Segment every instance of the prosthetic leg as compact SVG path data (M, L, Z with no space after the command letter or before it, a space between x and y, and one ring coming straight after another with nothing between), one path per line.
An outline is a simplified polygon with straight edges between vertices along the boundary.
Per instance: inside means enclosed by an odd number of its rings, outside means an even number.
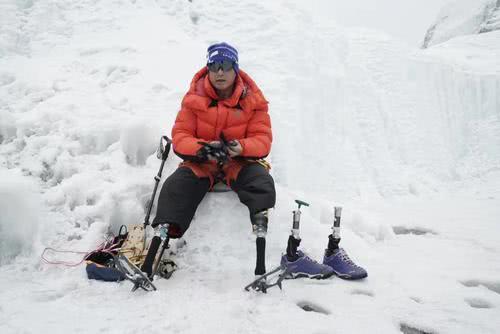
M294 200L298 205L298 209L295 211L293 211L293 223L291 233L289 237L286 250L288 261L294 261L298 259L297 250L300 244L301 240L299 232L300 225L300 221L301 213L300 208L302 205L309 206L309 204L305 202L298 200Z
M275 268L266 274L265 257L266 239L268 223L268 211L266 210L251 215L252 229L256 237L256 265L254 273L257 276L255 280L249 284L244 288L246 291L250 291L250 289L261 292L266 293L268 288L275 286L282 288L282 282L284 278L285 272L284 268L281 266ZM268 283L267 278L275 274L279 275L277 279L274 283Z
M252 229L256 237L256 265L254 273L259 276L266 273L265 259L266 239L267 232L268 226L268 212L269 211L265 210L251 215Z
M323 264L324 264L332 268L335 274L341 278L352 280L363 279L368 275L366 270L353 262L343 248L339 247L340 237L340 223L342 208L340 207L335 207L334 216L334 221L331 233L328 238L329 239L327 248L324 255Z
M286 254L281 256L281 265L286 268L286 274L285 278L292 278L290 279L305 277L316 279L325 279L333 275L333 270L327 266L318 263L298 249L301 242L301 239L299 233L301 213L300 208L303 206L309 206L309 204L299 200L294 200L298 205L298 209L293 211L293 223L291 233L288 239L287 245Z
M174 261L162 259L165 251L170 248L169 245L170 238L169 229L170 224L166 223L154 227L155 233L151 241L150 246L141 270L146 273L151 280L157 274L166 279L169 279L176 267ZM161 249L158 258L156 255L161 245Z

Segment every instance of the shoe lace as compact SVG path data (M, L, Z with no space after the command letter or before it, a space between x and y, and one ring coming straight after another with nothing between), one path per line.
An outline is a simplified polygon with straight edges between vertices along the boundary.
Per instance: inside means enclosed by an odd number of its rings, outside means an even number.
M303 255L310 261L316 264L318 264L320 263L306 254Z
M321 264L316 260L308 255L309 254L303 253L304 258L305 258L309 261L315 263L313 264L323 265Z
M361 268L353 262L345 251L344 249L340 249L339 252L339 254L341 258L341 260L357 268Z

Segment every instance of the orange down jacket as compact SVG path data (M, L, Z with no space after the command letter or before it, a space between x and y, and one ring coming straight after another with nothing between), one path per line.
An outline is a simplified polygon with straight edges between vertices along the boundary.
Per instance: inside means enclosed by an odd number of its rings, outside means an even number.
M188 167L199 177L208 177L213 185L215 175L219 172L215 161L198 162L190 161L190 157L194 157L201 146L198 142L208 142L220 139L221 132L227 140L238 140L242 147L242 154L235 159L231 159L224 165L223 170L227 184L234 180L243 166L249 161L241 158L257 159L266 157L270 152L272 140L271 122L268 112L268 104L261 91L256 84L244 71L240 70L236 78L234 91L231 97L223 100L219 100L215 90L209 81L207 68L205 67L194 75L189 90L184 97L172 131L173 148L175 153L185 160L181 165Z

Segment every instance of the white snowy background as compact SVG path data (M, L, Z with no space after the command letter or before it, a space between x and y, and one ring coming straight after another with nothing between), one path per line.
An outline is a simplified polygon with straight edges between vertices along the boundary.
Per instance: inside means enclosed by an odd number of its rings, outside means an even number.
M477 34L474 18L478 10L492 9L496 1L459 1L440 10L447 1L344 1L113 0L1 0L0 9L0 333L496 333L500 332L500 30ZM343 206L342 245L355 261L367 269L369 278L355 283L334 278L322 281L304 280L285 281L283 291L272 289L267 295L244 292L243 287L253 278L255 247L247 212L234 193L207 194L185 238L188 244L175 255L179 268L170 280L156 280L158 292L130 292L130 282L108 283L87 280L84 268L45 265L39 258L44 247L81 251L92 250L109 230L115 232L121 224L142 223L160 161L153 155L161 134L168 134L193 74L204 65L206 46L218 41L227 41L239 48L241 67L251 74L269 100L275 139L270 159L278 193L277 207L271 211L267 256L268 269L278 264L290 230L294 198L311 202L303 211L301 229L303 251L321 261L333 220L333 206ZM427 49L420 49L428 28L438 26L436 38ZM175 169L180 160L171 153L164 171L164 178ZM299 305L312 305L321 312L305 312ZM446 15L449 23L439 24ZM78 261L78 255L65 260Z

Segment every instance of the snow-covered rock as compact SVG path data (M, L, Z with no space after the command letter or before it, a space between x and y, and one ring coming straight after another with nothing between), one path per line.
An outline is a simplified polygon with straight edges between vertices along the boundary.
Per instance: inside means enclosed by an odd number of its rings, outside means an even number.
M427 48L433 45L441 43L457 36L490 32L496 30L500 29L500 0L457 0L445 6L440 12L434 24L427 30L422 47Z

